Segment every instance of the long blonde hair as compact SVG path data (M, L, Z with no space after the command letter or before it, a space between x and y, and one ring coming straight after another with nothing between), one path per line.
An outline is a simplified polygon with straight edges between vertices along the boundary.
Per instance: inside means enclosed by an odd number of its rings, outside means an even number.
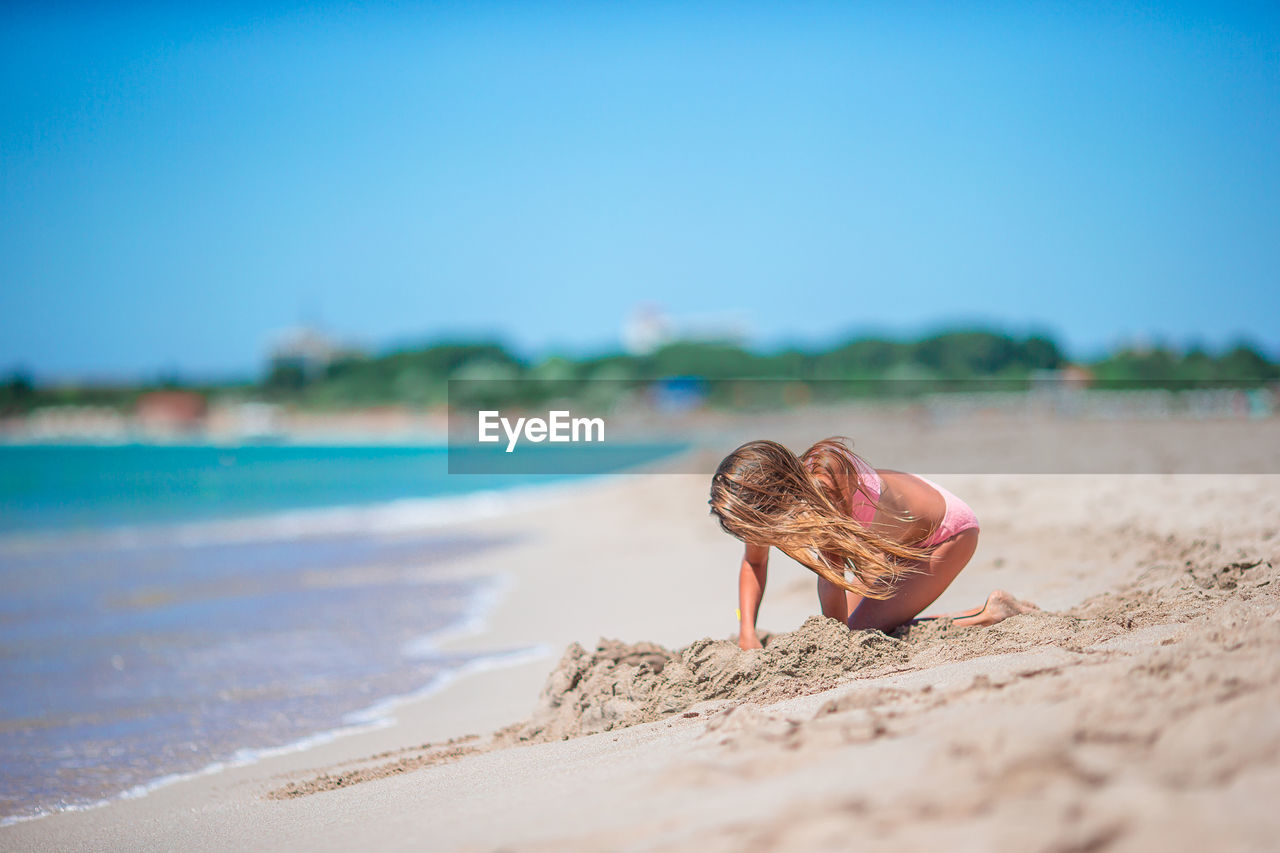
M876 533L847 515L843 508L854 488L871 497L859 474L853 453L842 436L821 440L799 457L777 442L762 439L744 444L723 460L712 479L709 503L723 530L748 544L777 547L793 559L840 588L873 599L891 598L901 577L917 570L909 564L929 557L925 550Z

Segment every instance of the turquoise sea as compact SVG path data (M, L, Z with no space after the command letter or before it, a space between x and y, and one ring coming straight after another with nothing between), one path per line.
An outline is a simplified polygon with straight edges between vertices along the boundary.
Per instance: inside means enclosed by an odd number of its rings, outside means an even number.
M353 726L378 724L390 700L436 689L462 672L547 653L543 648L511 648L479 656L440 651L439 638L480 625L504 583L501 574L462 581L445 575L451 561L511 544L500 516L524 501L538 500L576 475L449 475L443 446L104 446L0 445L0 818L7 821L89 805L222 764L254 760L265 751L300 746ZM592 471L621 471L676 451L669 445L616 446ZM444 523L477 516L495 519L490 535L459 535Z

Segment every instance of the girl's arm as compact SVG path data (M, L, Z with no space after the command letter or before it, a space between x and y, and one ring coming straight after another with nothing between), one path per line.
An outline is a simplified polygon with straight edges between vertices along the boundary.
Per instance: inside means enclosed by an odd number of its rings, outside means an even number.
M756 634L756 618L766 583L769 547L747 545L740 568L739 579L739 603L740 619L739 646L744 649L763 648Z

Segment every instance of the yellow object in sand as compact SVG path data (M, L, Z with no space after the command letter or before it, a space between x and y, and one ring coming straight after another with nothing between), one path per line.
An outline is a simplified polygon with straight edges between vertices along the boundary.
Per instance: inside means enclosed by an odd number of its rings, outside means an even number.
M741 612L740 608L735 610L737 621L741 622Z

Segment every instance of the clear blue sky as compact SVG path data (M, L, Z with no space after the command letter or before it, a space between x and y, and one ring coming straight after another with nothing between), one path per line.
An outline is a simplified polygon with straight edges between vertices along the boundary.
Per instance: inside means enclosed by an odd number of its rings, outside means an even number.
M1191 5L879 3L669 3L314 6L148 4L107 12L104 4L3 6L0 27L0 370L22 365L43 377L152 376L165 369L200 375L256 371L273 334L303 318L370 348L441 337L490 333L529 353L610 348L637 302L655 302L675 317L741 317L759 344L824 343L864 329L909 334L972 320L1051 332L1083 355L1135 336L1220 346L1240 335L1280 352L1280 5Z

